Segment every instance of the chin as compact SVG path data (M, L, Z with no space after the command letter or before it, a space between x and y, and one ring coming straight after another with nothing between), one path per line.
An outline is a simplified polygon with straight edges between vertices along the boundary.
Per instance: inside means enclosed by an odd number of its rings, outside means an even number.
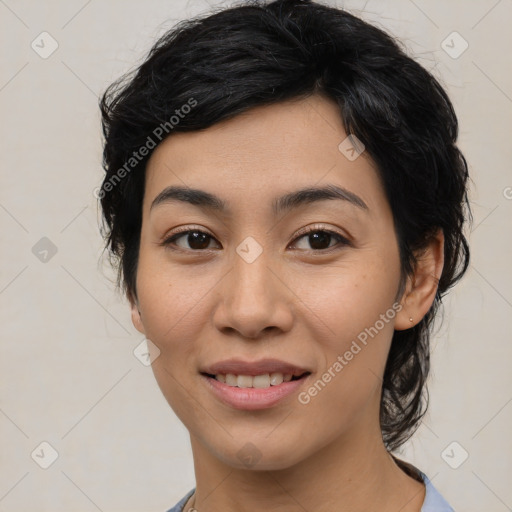
M295 465L305 458L304 446L302 446L300 452L297 448L300 443L300 435L295 442L292 437L288 437L288 442L284 443L280 440L273 440L248 435L245 441L238 437L239 442L235 436L228 447L218 447L213 446L212 453L226 465L238 470L242 469L257 471L284 470Z

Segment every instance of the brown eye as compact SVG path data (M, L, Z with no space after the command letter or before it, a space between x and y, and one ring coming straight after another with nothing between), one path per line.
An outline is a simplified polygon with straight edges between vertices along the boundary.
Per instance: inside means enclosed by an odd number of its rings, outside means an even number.
M183 249L197 251L204 250L209 248L210 241L215 239L211 235L199 230L187 230L177 234L175 234L165 240L163 245L170 246L174 245ZM185 239L185 246L176 242L181 239Z
M337 245L342 246L349 245L349 241L341 235L332 231L316 229L311 229L295 239L293 245L297 246L297 241L305 239L305 245L309 245L309 247L299 247L299 249L305 250L324 251L337 246ZM333 244L332 242L338 242Z

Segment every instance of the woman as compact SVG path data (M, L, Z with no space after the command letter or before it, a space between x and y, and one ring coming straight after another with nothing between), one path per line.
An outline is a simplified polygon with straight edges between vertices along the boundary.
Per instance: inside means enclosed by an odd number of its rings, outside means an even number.
M157 42L144 63L129 77L110 86L102 100L105 178L99 193L104 217L104 235L131 306L132 322L148 340L155 377L168 403L189 431L197 485L170 511L273 510L417 512L452 510L422 471L392 455L416 430L427 407L425 383L428 375L430 329L444 293L462 276L468 266L469 251L463 230L469 211L466 194L467 164L457 146L457 120L448 96L432 75L404 53L389 35L346 12L310 1L280 0L272 2L249 2L197 19L184 21Z

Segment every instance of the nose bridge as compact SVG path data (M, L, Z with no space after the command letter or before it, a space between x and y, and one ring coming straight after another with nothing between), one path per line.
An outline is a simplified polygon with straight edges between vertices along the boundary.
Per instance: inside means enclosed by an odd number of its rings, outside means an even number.
M233 267L234 290L233 298L252 304L257 302L261 305L272 300L273 287L271 283L272 279L275 278L271 270L272 264L269 251L260 251L254 246L254 242L249 241L241 244L237 249Z
M289 329L292 317L286 296L286 288L277 278L270 251L265 251L261 245L251 236L238 245L233 255L233 265L223 285L221 303L217 312L217 328L231 328L236 330L247 337L257 337L260 332L271 327L277 327L283 330Z

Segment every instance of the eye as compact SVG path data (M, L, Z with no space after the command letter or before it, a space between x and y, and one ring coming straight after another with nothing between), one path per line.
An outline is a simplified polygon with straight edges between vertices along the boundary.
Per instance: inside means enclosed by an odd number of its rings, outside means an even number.
M175 248L171 246L175 246L179 249L198 251L209 249L212 247L209 247L210 241L215 240L211 235L199 229L191 229L188 227L171 235L164 240L161 245L168 246L173 249ZM177 242L183 239L186 245L184 246Z
M310 247L297 247L301 250L307 250L317 252L325 252L337 246L344 246L351 245L350 241L340 233L327 229L322 225L317 225L299 230L298 235L290 245L296 245L302 238ZM176 231L164 240L160 245L168 247L174 250L181 250L197 252L212 249L209 242L214 241L220 246L213 236L206 232L200 229L193 229L189 226Z
M302 250L308 250L318 252L327 250L337 246L342 246L351 245L348 239L339 233L327 229L323 226L316 225L299 231L299 236L294 240L293 245L297 245L297 240L305 239L305 246L307 243L310 247L298 247ZM332 244L333 241L338 243Z

